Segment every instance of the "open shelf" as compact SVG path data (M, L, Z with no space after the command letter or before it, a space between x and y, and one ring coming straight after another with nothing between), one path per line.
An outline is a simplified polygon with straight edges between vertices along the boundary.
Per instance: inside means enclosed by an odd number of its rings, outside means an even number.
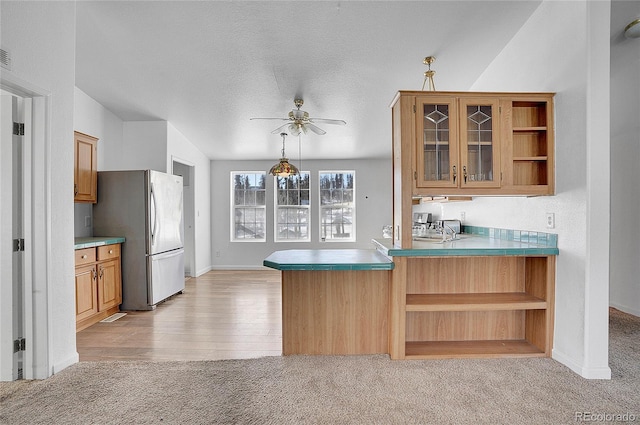
M405 349L405 358L410 359L458 358L487 357L495 358L498 357L544 357L545 353L537 347L525 340L473 340L469 341L422 341L418 342L410 341L406 342Z
M406 302L406 311L483 311L506 310L523 310L546 309L547 305L545 300L526 293L517 293L479 293L457 294L408 294Z
M513 160L513 185L548 185L548 176L547 169L548 165L546 161L536 159L518 160Z

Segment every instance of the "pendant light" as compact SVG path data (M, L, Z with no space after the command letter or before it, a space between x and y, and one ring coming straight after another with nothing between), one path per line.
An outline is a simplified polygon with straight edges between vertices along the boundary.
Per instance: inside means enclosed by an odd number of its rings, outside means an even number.
M272 176L286 177L299 174L298 169L293 165L289 163L285 155L285 139L288 134L284 132L280 134L282 137L282 156L279 162L272 167L269 172Z
M636 18L635 20L628 24L625 28L624 32L626 37L629 38L640 38L640 18Z

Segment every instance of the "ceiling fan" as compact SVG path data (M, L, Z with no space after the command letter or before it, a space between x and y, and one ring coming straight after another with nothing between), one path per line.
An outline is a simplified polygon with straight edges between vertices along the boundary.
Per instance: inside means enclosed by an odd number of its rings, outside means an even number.
M309 129L316 134L321 135L327 134L324 130L314 124L322 124L345 125L346 121L333 119L311 118L307 112L300 109L304 102L302 99L295 99L294 104L297 108L290 111L287 118L250 118L250 120L275 120L288 121L287 123L275 129L270 133L274 134L281 133L283 130L288 129L291 135L298 135L302 133L306 134Z

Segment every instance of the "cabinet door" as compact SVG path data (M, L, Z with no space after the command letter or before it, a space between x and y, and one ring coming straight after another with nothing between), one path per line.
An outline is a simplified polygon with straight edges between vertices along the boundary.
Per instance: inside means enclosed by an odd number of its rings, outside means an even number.
M74 177L74 202L88 202L97 203L97 143L98 139L76 131L74 134L75 156Z
M75 272L76 308L76 321L79 321L88 317L90 317L98 312L97 295L97 274L95 265L76 267Z
M469 99L461 98L459 104L460 122L460 167L460 188L487 187L500 187L500 154L499 141L500 129L499 100L494 98L473 98Z
M121 304L121 282L120 259L117 259L98 264L98 310L103 311Z
M417 96L416 101L416 165L417 169L415 181L417 187L438 188L450 188L457 187L460 176L458 160L457 111L455 97L445 97Z

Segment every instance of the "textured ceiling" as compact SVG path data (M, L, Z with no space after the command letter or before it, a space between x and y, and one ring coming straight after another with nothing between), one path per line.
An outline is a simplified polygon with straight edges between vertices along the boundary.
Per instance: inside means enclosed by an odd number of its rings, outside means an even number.
M302 155L308 159L369 158L389 157L391 150L391 119L389 105L397 90L421 90L425 68L422 61L425 56L434 55L435 85L438 90L466 90L513 36L538 6L541 1L366 1L254 1L140 1L77 1L76 86L125 121L167 120L211 159L272 159L279 156L282 138L269 132L281 124L276 121L250 121L249 117L285 117L293 107L294 97L304 98L304 109L313 117L346 120L347 126L320 125L328 134L302 136ZM297 143L290 139L289 155L297 155Z

